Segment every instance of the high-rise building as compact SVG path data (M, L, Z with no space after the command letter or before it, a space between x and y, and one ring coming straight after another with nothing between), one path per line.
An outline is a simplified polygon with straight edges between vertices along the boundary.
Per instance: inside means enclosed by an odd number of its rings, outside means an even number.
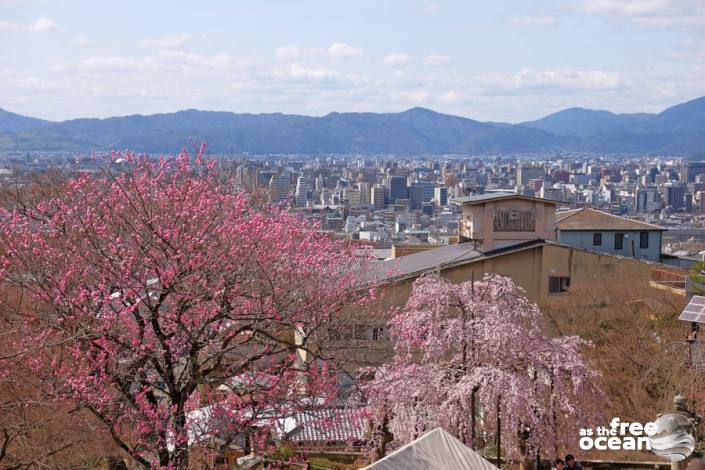
M371 189L372 185L366 182L362 182L358 184L360 191L360 205L365 206L371 204Z
M420 181L413 184L409 189L409 194L410 208L413 210L421 210L424 202L430 202L433 200L435 187L434 183L424 181Z
M393 175L388 177L388 200L390 204L394 204L397 199L405 199L409 198L407 183L407 178L404 176L397 176Z
M361 192L359 189L351 188L344 188L344 199L347 203L349 207L354 208L360 207L361 203Z
M636 192L636 211L639 213L651 213L660 210L661 206L661 199L660 195L655 187L647 187L645 188L639 188Z
M326 205L331 204L332 193L330 189L329 189L325 187L321 190L320 202L322 205Z
M685 183L689 183L694 182L698 174L705 174L705 161L701 161L699 162L689 162L682 166L680 174L681 181Z
M434 187L434 200L438 206L446 206L448 203L448 188L445 186Z
M371 188L371 199L370 203L374 206L375 209L384 209L386 205L385 204L385 189L379 185L375 185L375 186Z
M524 166L518 166L516 174L516 184L518 185L525 186L529 180L534 179L543 179L546 173L544 167Z
M674 210L679 210L684 208L685 200L685 187L680 185L671 184L664 186L665 194L665 202L666 206L670 206Z
M271 197L273 203L279 203L289 199L291 178L289 173L285 173L287 172L272 176L269 182Z
M308 200L308 194L310 187L309 183L307 178L303 176L299 176L297 180L297 184L296 188L295 197L296 207L305 207Z

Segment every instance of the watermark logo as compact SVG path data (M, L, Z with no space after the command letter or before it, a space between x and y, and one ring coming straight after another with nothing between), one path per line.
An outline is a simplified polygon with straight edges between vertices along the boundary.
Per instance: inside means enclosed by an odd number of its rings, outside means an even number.
M649 422L644 424L636 422L625 422L616 417L611 420L608 426L600 426L593 428L581 428L579 445L582 450L621 450L652 451L656 454L668 458L673 461L681 461L687 457L693 452L695 445L695 440L690 432L692 428L691 422L686 416L675 413L661 415L655 422Z
M649 436L649 441L652 451L657 455L668 458L672 461L682 461L694 451L695 445L695 440L691 433L692 425L690 420L685 415L674 413L661 415L655 422L657 430L655 434Z
M650 450L651 446L649 438L657 433L657 425L653 422L643 424L636 422L622 422L619 417L615 417L611 421L609 426L599 426L595 428L581 428L579 445L582 450L589 450L593 449L600 450Z

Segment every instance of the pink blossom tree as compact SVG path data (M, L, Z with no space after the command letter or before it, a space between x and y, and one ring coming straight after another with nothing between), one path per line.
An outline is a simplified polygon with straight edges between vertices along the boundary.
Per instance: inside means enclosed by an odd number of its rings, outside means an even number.
M391 318L390 332L395 352L393 360L376 371L374 379L366 386L371 414L378 424L375 428L376 445L373 454L376 459L384 455L384 445L392 439L401 445L440 425L470 446L477 447L480 430L486 436L496 432L498 401L504 454L525 460L540 448L551 450L561 442L577 445L579 425L586 426L596 415L586 402L599 403L600 395L592 386L593 374L579 351L590 344L577 337L551 337L544 331L542 313L509 278L490 274L481 281L453 284L435 275L419 277L405 306ZM576 421L565 418L576 415Z
M214 163L204 161L201 151L194 160L185 152L177 158L153 160L132 154L113 155L108 171L95 175L85 173L64 183L58 195L0 211L0 282L21 297L21 307L2 298L2 311L19 332L0 359L0 372L8 381L18 360L41 380L41 391L52 400L67 401L89 412L107 429L115 443L142 467L180 469L188 466L189 446L208 443L217 431L223 438L266 428L276 419L297 409L327 402L336 393L323 342L312 339L346 309L364 302L367 294L353 289L360 260L348 247L280 209L256 206L250 197L217 172Z

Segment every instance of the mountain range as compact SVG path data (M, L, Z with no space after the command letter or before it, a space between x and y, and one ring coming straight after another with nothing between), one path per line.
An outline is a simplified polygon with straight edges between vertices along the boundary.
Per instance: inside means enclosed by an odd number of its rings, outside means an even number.
M102 119L77 119L55 122L23 116L0 109L0 151L94 151L130 149L141 152L178 152L181 148L206 141L211 152L218 154L246 152L254 154L289 153L374 153L414 155L452 153L484 154L577 151L619 154L636 153L705 156L705 96L669 108L660 113L617 114L607 111L573 108L562 110L537 120L513 124L480 121L439 113L423 108L414 108L398 113L331 113L321 117L281 114L246 114L193 110L165 114L135 115Z

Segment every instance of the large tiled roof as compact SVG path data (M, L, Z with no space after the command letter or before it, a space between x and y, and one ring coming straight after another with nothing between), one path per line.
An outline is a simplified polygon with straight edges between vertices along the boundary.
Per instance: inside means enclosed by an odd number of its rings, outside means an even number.
M364 439L367 429L367 421L359 410L348 408L326 408L299 412L277 423L277 428L280 438L299 443L307 442L314 443L358 441Z
M484 257L489 257L503 253L522 249L546 243L544 240L534 240L520 243L506 247L484 252L474 248L473 243L463 243L446 245L411 254L397 258L373 264L368 275L370 281L384 282L399 278L421 274L463 263L477 260Z
M556 213L555 220L555 227L559 230L614 231L661 231L665 230L664 228L654 225L610 214L606 212L597 210L590 208L583 208Z
M455 204L464 205L473 204L477 204L489 201L503 200L504 199L515 198L534 201L540 201L549 204L555 205L556 201L509 192L492 192L484 194L469 196L453 199L451 202Z
M408 255L378 263L372 264L372 271L369 273L372 281L381 281L423 272L429 271L450 263L459 262L475 259L483 256L482 252L474 248L471 243L461 243L459 244L445 245L414 253Z

